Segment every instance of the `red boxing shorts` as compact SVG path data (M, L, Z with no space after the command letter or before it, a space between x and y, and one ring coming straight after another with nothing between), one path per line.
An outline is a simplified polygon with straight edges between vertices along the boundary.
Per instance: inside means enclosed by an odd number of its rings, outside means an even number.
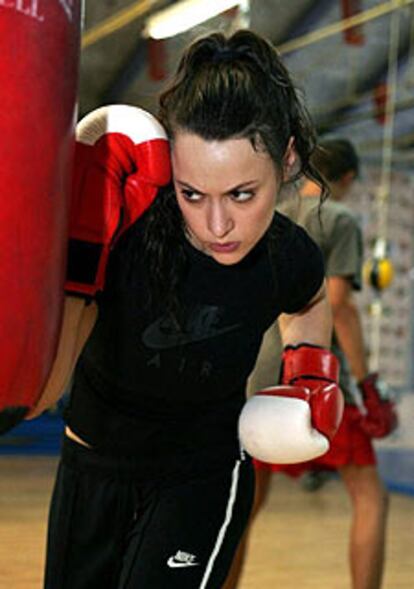
M376 458L371 438L361 429L356 418L357 407L350 405L346 405L344 411L344 415L338 431L332 441L329 451L322 456L313 460L296 464L286 465L272 464L254 460L255 469L266 469L275 472L282 472L296 478L308 470L336 470L341 467L348 465L367 466L376 464Z

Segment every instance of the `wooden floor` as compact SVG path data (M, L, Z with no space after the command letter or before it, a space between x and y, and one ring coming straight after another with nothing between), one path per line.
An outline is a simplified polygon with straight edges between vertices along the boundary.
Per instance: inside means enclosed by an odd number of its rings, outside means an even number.
M40 589L42 586L46 525L49 500L57 462L56 458L30 457L2 457L0 459L0 589Z
M346 589L350 588L346 558L349 518L347 499L339 481L333 480L316 493L310 494L301 490L298 483L275 475L267 507L259 515L252 533L250 555L239 589ZM0 457L0 587L6 589L42 589L42 580L46 524L48 503L56 465L55 458ZM414 589L414 499L393 494L388 539L388 558L384 589Z
M302 490L297 482L280 475L274 475L271 492L265 509L259 514L252 530L249 557L238 589L350 589L350 581L347 563L348 530L350 521L348 500L339 479L331 480L321 489L314 493L308 493ZM393 494L391 498L390 519L388 530L387 561L384 589L414 589L414 498Z

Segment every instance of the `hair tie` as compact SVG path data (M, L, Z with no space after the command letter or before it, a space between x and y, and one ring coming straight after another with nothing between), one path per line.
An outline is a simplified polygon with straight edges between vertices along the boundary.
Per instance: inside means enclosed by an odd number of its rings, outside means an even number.
M233 61L239 58L241 54L237 50L229 48L221 48L217 49L212 58L213 63L228 62Z

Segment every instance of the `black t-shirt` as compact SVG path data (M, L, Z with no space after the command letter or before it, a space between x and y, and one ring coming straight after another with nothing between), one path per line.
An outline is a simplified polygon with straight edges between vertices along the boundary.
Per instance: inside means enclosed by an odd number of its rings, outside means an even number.
M182 328L178 328L164 313L155 314L149 310L147 271L143 257L138 261L133 273L127 272L123 247L115 248L110 263L105 290L98 299L99 312L97 322L76 366L67 420L72 430L100 451L141 456L143 460L163 460L169 456L234 456L238 454L237 419L245 399L246 381L254 366L264 333L281 312L294 313L303 308L319 289L324 273L320 251L304 230L277 212L269 230L251 252L237 264L228 266L220 264L185 241L184 246L188 265L180 295L186 318ZM144 231L145 216L135 228Z

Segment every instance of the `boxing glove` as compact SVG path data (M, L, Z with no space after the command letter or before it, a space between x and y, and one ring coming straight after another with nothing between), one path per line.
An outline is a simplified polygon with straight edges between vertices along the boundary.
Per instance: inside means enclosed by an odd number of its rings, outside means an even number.
M398 418L395 407L394 396L389 386L383 381L379 377L377 373L372 373L357 384L362 396L363 406L358 408L360 412L359 423L366 434L373 438L380 438L385 437L391 433L398 425Z
M316 346L302 344L296 347L289 346L284 351L282 357L281 385L267 388L258 392L246 402L239 419L239 435L242 446L255 458L264 462L277 463L281 464L303 462L320 456L328 451L330 442L339 427L343 412L344 403L342 394L337 384L339 373L339 364L337 359L329 350Z
M81 120L77 127L69 232L67 278L65 289L67 293L93 296L104 287L106 266L110 250L120 235L138 219L153 201L160 187L170 182L171 172L168 141L164 129L152 115L140 108L124 105L112 105L97 109Z

